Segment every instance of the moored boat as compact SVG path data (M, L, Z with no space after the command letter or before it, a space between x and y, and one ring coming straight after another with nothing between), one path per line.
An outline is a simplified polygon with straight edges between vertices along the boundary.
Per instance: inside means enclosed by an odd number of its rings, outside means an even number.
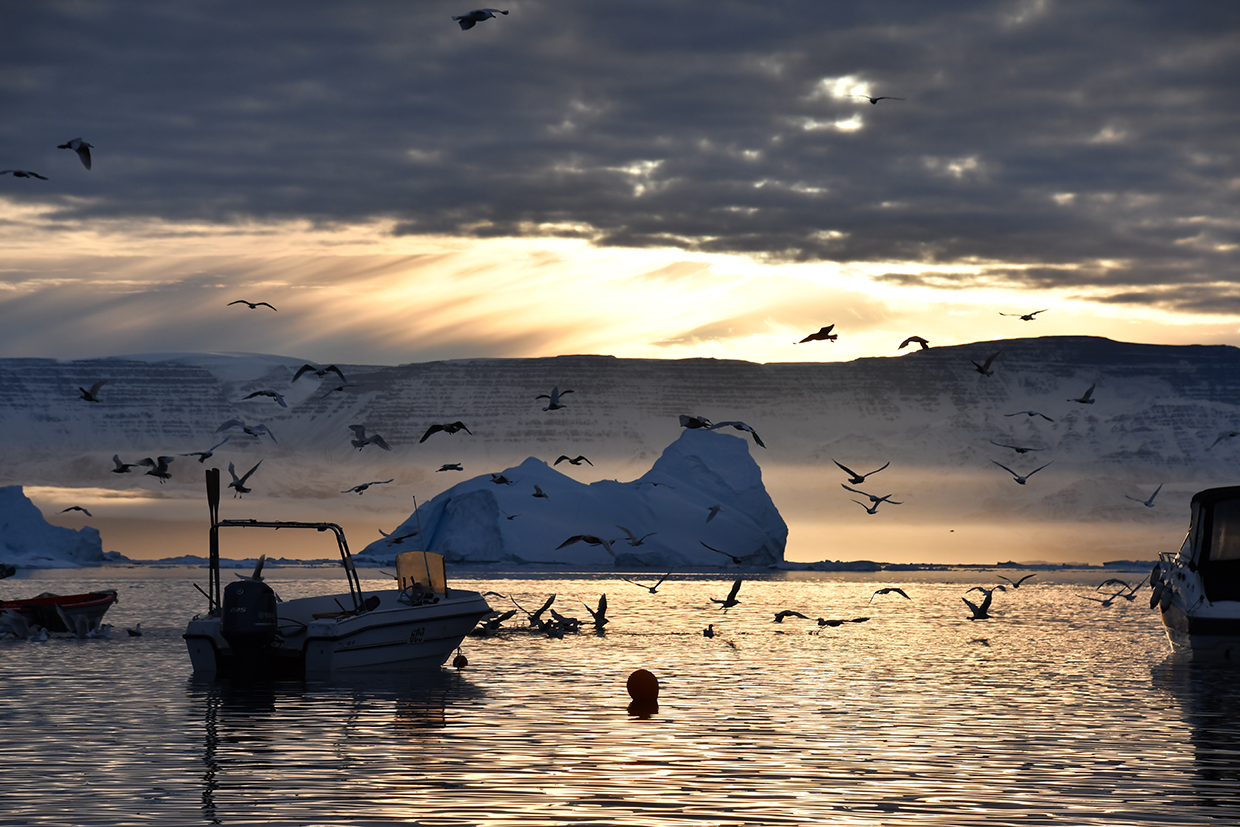
M1153 590L1150 605L1159 607L1166 632L1174 650L1215 655L1228 659L1240 658L1240 485L1200 490L1191 500L1190 528L1179 552L1163 552L1150 577Z
M334 523L218 519L218 469L208 470L208 499L211 513L208 612L191 619L184 634L195 675L326 679L341 673L374 671L401 672L440 668L480 619L492 610L478 592L448 588L443 555L422 551L403 552L396 557L397 578L394 589L363 590L342 528ZM281 600L263 578L261 557L253 574L220 589L218 533L221 528L310 529L335 535L348 590L336 594Z
M32 598L9 600L0 600L0 613L7 610L15 612L31 627L42 627L53 633L73 633L81 636L98 628L107 609L118 600L116 590L103 590L73 595L57 595L49 592L40 594Z

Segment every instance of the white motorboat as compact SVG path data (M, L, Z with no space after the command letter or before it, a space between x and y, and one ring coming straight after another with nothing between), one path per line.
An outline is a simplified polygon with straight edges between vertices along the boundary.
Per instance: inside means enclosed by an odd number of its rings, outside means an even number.
M1207 653L1229 659L1240 658L1240 485L1202 490L1192 497L1189 531L1180 550L1175 553L1163 552L1149 579L1153 589L1150 605L1159 607L1167 634L1174 650Z
M218 519L219 488L217 468L208 470L208 499L211 515L208 600L208 613L192 618L184 635L195 675L326 679L338 674L369 671L404 672L439 668L491 607L478 592L448 588L442 554L413 550L396 555L396 588L374 591L362 589L342 528L334 523ZM336 594L281 600L262 576L262 557L254 572L220 589L219 529L308 529L335 534L349 590Z

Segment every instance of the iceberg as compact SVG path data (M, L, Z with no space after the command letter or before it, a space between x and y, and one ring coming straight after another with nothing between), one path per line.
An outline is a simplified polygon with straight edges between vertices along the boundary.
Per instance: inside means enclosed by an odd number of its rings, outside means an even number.
M99 531L91 526L75 530L49 524L38 509L25 494L21 486L2 486L0 490L0 563L23 568L69 568L102 564L105 560Z
M642 477L626 483L611 479L581 484L534 457L501 472L481 475L455 485L421 506L385 539L370 544L357 555L359 563L389 566L398 552L414 548L439 553L454 564L640 569L711 568L739 564L750 568L781 565L789 529L763 486L761 473L745 439L712 431L685 430ZM398 544L389 538L409 538Z

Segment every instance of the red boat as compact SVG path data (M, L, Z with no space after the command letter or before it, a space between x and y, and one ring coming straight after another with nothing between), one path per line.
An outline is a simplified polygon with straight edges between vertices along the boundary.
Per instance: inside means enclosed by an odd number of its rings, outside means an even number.
M12 610L18 613L32 626L37 625L47 628L49 632L71 632L81 634L98 628L106 611L117 599L116 590L105 590L81 594L63 596L45 592L33 598L12 600L0 600L0 611Z

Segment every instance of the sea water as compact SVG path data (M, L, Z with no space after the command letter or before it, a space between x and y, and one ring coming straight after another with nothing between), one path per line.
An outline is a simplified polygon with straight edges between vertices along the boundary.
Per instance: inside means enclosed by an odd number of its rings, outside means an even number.
M181 635L187 620L206 605L192 584L206 582L201 570L104 569L30 573L0 583L0 598L117 588L111 639L0 642L0 825L536 825L583 824L1094 825L1240 823L1240 673L1231 667L1173 656L1147 594L1102 606L1098 571L1044 572L995 598L989 620L972 621L961 598L972 585L994 585L997 575L958 571L887 574L673 574L654 594L613 574L457 575L450 585L502 594L488 598L495 609L536 608L554 593L556 611L585 620L581 633L558 639L531 632L520 611L497 637L466 639L467 668L416 676L371 676L325 683L242 684L194 680ZM340 591L339 570L274 570L265 575L283 598ZM661 685L657 711L630 710L625 679L639 667L653 671ZM606 593L611 623L595 635L588 612ZM743 580L735 608L717 608L738 575ZM820 628L815 618L869 620ZM383 587L382 573L363 572L367 588ZM889 584L901 587L911 599L894 594L870 596ZM773 622L787 608L809 616ZM630 577L652 585L659 575ZM141 621L141 637L124 632Z

